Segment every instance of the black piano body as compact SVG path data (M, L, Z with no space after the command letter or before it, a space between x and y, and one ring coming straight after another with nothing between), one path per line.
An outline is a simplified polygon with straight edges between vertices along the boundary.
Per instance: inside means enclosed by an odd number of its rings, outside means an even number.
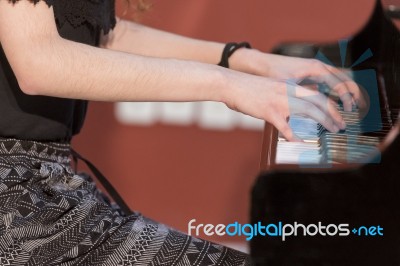
M267 235L264 228L250 240L251 255L256 265L288 265L292 266L309 265L400 265L400 140L399 136L384 150L374 158L370 158L371 163L365 163L358 165L346 165L330 168L311 168L288 165L274 165L278 131L267 124L264 133L264 142L260 165L262 170L253 187L251 206L251 224L270 226ZM374 56L351 69L353 70L374 69L377 74L379 90L379 103L384 124L395 128L400 108L400 31L392 21L399 18L400 11L392 6L389 10L378 1L374 11L365 27L348 42L346 64L356 61L369 48ZM280 54L309 57L314 57L319 50L337 65L341 65L338 44L319 46L304 44L285 44L274 51ZM287 225L288 232L297 224L297 236L291 235L282 240L282 226ZM386 135L381 132L368 132L378 135L382 141ZM340 236L339 224L347 229ZM325 232L328 225L329 231L330 235ZM303 233L309 229L307 236ZM315 230L319 230L317 234L313 235Z

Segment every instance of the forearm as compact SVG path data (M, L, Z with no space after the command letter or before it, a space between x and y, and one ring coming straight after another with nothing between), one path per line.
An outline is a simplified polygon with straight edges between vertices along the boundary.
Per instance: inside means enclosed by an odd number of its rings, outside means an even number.
M211 64L216 64L220 61L223 49L225 44L216 42L200 40L186 37L159 30L126 20L118 19L115 29L108 36L104 36L103 41L103 47L109 49L135 54L164 58L174 58L186 60L191 60ZM236 51L229 61L232 69L249 73L255 73L255 69L247 59L247 49L243 48Z
M219 61L221 52L223 48L223 44L189 38L149 27L133 22L121 19L118 19L116 26L111 33L103 38L103 47L114 50L141 55L165 58L173 58L187 60L192 60L212 64L217 64Z
M267 55L253 49L239 49L230 57L229 62L232 69L260 75L250 75L216 66L220 58L224 44L196 40L162 32L126 22L125 34L120 22L109 42L104 45L104 49L66 40L60 37L55 23L53 10L40 0L34 7L29 1L18 1L14 6L6 1L0 1L0 42L22 90L27 94L51 96L65 98L108 101L221 101L231 108L247 114L273 123L288 140L296 139L287 122L289 115L298 114L309 116L317 121L330 131L336 131L345 127L343 120L333 103L324 95L291 83L287 83L260 76L269 76L280 79L312 77L319 82L325 82L338 93L345 105L345 110L351 109L352 101L347 95L356 95L356 101L360 103L360 92L354 83L345 78L341 79L336 70L315 60L297 59Z
M30 73L29 76L25 75L21 82L27 93L59 97L105 101L196 101L205 100L220 101L224 88L220 67L194 62L170 59L151 58L93 47L78 43L65 40L59 37L54 40L45 42L28 52L36 56L30 56L31 60L26 64L24 73Z

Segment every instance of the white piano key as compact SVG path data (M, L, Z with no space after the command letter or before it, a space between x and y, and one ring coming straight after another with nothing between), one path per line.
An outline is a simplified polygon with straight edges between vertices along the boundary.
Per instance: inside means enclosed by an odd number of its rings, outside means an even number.
M316 142L298 142L278 141L277 145L276 164L316 164L320 163L321 157L319 150L319 144Z
M319 164L321 160L320 149L318 141L318 136L319 132L318 127L318 123L313 120L309 118L298 116L291 116L289 120L289 124L297 136L303 139L304 142L289 142L282 138L279 139L277 145L276 164Z

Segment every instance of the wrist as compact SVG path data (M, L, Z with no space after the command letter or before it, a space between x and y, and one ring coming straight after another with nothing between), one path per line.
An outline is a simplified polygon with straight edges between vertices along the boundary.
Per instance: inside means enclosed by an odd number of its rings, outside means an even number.
M236 105L240 100L244 100L241 97L242 92L248 88L248 80L246 77L248 74L242 72L234 71L230 69L220 68L220 78L221 76L219 87L219 102L223 103L233 110L237 110Z
M251 49L241 48L232 55L230 59L231 65L231 69L251 74L259 75L264 76L268 76L269 68L266 63L261 62L265 56L265 54L256 49Z
M205 101L209 101L226 103L226 101L229 97L230 91L230 74L231 70L212 65L208 65L207 73L204 73L203 77L205 76L208 78L201 78L201 93L199 94L200 98L196 100Z

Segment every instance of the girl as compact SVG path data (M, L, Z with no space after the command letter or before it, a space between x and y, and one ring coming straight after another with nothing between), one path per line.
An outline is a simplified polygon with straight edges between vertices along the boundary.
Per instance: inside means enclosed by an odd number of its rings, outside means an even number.
M75 173L70 166L71 151L70 143L72 136L78 133L84 120L87 101L220 101L235 110L271 122L289 140L299 140L288 126L287 119L290 114L302 114L313 118L331 131L338 131L346 126L333 101L318 92L292 83L288 86L285 79L298 80L306 78L325 83L340 97L346 110L350 110L353 104L364 105L358 87L339 71L318 61L272 55L248 48L248 44L224 44L187 38L147 27L115 17L114 0L22 0L0 0L0 40L1 44L0 99L0 264L7 265L247 265L251 263L246 254L215 244L188 236L136 213L130 214L111 205L96 188L88 175Z

